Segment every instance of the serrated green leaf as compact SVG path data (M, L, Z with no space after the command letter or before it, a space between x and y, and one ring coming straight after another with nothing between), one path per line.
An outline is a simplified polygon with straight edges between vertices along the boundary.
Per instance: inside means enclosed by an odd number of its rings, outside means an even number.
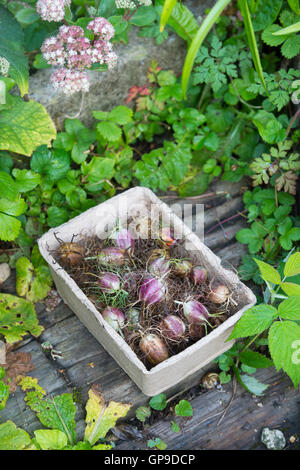
M279 272L272 266L260 260L254 258L254 260L257 264L259 267L261 274L262 278L266 281L270 282L274 284L280 284L281 282L281 278Z
M151 410L149 407L143 406L141 406L137 408L136 413L136 418L140 421L144 423L151 415Z
M111 401L106 406L103 394L99 390L95 385L89 390L89 398L86 407L86 419L85 440L89 441L91 445L95 444L100 438L104 438L109 430L114 427L118 419L126 416L132 405Z
M300 320L300 295L296 296L291 296L287 299L280 303L278 307L278 312L281 317L286 319L293 320Z
M97 130L102 136L104 138L107 140L112 142L117 141L121 138L122 133L120 127L118 127L115 123L106 121L102 121L96 125Z
M271 325L274 319L278 316L278 312L274 307L269 305L262 304L253 307L247 310L235 326L233 331L228 339L228 340L232 339L245 337L255 335L264 331Z
M274 33L280 30L280 26L276 24L272 24L272 25L265 29L262 34L262 38L264 42L268 45L273 47L281 45L288 37L287 35L281 36L275 36Z
M68 441L67 437L65 433L59 430L36 430L34 432L35 438L38 444L42 450L60 450L67 446Z
M40 175L32 171L25 169L21 170L17 168L14 168L12 172L13 175L15 179L15 185L18 191L21 193L27 192L32 190L33 189L40 183L41 179Z
M242 353L240 353L239 358L242 363L245 364L250 367L255 368L265 368L273 366L273 362L268 358L262 354L259 353L255 351L247 350Z
M284 276L287 277L296 276L294 275L300 274L300 251L289 256L284 268Z
M262 396L264 391L268 388L268 384L264 384L259 381L254 377L248 375L242 374L241 373L240 378L241 384L251 393L257 396Z
M132 109L129 108L125 106L117 106L113 108L113 109L109 114L109 115L108 119L113 122L120 125L124 125L132 121L132 117L133 113Z
M300 50L300 35L296 35L296 36L289 37L283 44L281 48L281 52L283 56L289 59L291 59L299 54ZM299 31L300 29L300 21L299 23Z
M191 42L197 33L198 29L199 29L199 25L193 13L181 2L177 2L177 3L173 9L171 15L168 19L167 24L183 39L189 43Z
M14 180L13 179L9 174L3 171L0 171L0 184L2 188L5 188L5 196L7 199L14 200L19 196L19 192Z
M9 397L9 391L10 393L9 386L5 384L1 379L0 381L0 411L4 408ZM1 447L1 442L0 445ZM0 368L1 370L1 366Z
M52 206L47 209L47 222L50 227L55 227L60 225L66 222L69 218L69 217L67 209L53 206Z
M254 31L261 31L267 27L275 21L280 11L282 6L283 0L257 0L256 5L255 13L253 16L253 25Z
M296 388L300 382L300 327L294 322L288 320L282 322L276 321L269 330L269 347L271 356L278 371L282 368L290 377L295 387Z
M31 444L31 440L28 434L23 430L19 428L11 421L7 421L0 425L0 451L9 450L23 450L27 448Z
M38 336L43 332L43 327L39 325L34 306L32 303L24 299L8 294L0 294L0 333L5 336L7 342L12 343L19 341L28 333L30 333L34 336Z
M25 155L30 156L37 147L43 144L48 145L56 135L56 130L53 122L45 109L41 104L31 100L26 102L19 97L10 95L11 104L0 111L0 150L7 150Z
M299 296L300 294L300 285L295 283L287 282L285 282L281 284L281 286L282 290L289 296L295 296L293 295Z

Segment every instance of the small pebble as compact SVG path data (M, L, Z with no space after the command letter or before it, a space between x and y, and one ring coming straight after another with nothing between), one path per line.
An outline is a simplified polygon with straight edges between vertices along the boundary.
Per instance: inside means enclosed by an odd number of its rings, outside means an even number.
M9 277L11 273L11 271L9 265L7 263L3 263L1 264L0 265L0 285L2 285Z
M286 444L286 440L284 435L281 430L276 429L264 428L262 431L261 438L261 442L270 450L281 450L285 448Z

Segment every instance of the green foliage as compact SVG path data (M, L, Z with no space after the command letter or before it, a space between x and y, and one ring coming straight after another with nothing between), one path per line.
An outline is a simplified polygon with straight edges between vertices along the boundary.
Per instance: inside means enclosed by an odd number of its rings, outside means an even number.
M136 417L140 422L144 423L151 415L151 410L149 407L143 406L141 406L137 408L136 413Z
M160 411L164 410L166 408L167 404L166 395L162 393L151 398L149 402L150 407L155 410Z
M290 292L285 296L280 292L284 291L285 277L300 275L299 252L297 253L290 255L284 269L285 275L284 279L281 279L280 273L272 266L257 260L261 275L267 286L265 293L265 298L270 298L270 305L265 304L261 304L251 308L244 314L235 326L231 334L229 339L258 336L268 331L268 343L272 362L265 356L254 351L244 348L238 357L240 361L248 366L258 368L271 366L273 361L278 370L283 369L289 376L293 382L296 388L300 382L300 370L299 366L300 362L300 328L297 322L300 320L300 296ZM241 379L248 389L252 389L257 386L254 382L237 375L238 380ZM249 345L254 341L252 339Z
M296 33L299 32L299 19L300 11L294 3L292 7L293 11L283 9L279 17L279 19L281 24L275 23L268 26L262 33L262 40L267 44L274 47L281 46L281 54L288 59L291 59L299 54L300 50L300 35Z
M3 367L0 366L0 411L4 408L9 397L9 385L6 384L2 379L3 379L5 375L5 371Z
M178 416L186 417L190 417L193 416L193 410L191 404L186 400L180 400L180 401L175 407L175 414Z
M165 450L167 448L167 444L159 438L154 438L156 439L151 439L147 441L147 445L151 450L151 448L155 448L159 450Z

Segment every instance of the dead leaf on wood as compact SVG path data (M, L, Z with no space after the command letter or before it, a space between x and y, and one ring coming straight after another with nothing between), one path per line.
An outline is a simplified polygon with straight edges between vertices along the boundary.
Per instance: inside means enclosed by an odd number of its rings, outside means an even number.
M31 362L31 354L27 352L9 352L6 357L6 364L0 364L6 371L5 378L3 379L6 384L9 385L11 394L15 392L17 387L17 378L21 375L25 375L29 372L35 368Z
M141 440L145 439L145 437L141 431L139 430L134 426L126 424L121 424L117 427L111 428L111 432L120 440L126 440L124 441L131 440Z
M47 297L44 301L45 306L45 310L48 312L52 312L60 303L62 299L61 298L58 293L55 289L51 289Z

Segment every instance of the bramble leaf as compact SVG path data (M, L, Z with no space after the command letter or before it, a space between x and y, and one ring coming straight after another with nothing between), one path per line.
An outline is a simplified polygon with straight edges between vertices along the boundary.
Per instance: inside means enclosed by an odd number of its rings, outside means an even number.
M289 256L284 268L284 276L287 277L296 276L294 275L300 274L300 251Z
M266 281L270 282L274 284L279 284L281 283L281 279L280 275L276 269L272 266L260 260L254 258L254 260L257 264L259 267L261 274L262 278Z
M296 296L291 296L287 299L280 303L278 307L278 312L280 316L280 317L291 320L300 320L300 295L294 295Z
M233 331L228 339L228 340L232 339L245 337L255 335L262 332L267 329L271 325L273 321L278 315L277 311L274 307L269 305L262 304L253 307L247 310L235 326Z

